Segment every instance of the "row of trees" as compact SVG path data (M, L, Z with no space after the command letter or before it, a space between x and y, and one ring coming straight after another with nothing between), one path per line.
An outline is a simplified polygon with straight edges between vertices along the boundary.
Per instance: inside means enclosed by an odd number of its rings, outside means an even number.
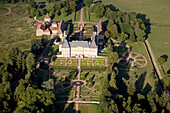
M144 41L145 39L145 34L146 36L145 29L146 31L145 25L141 19L139 18L137 18L137 14L135 13L124 13L120 11L113 11L109 8L100 3L98 3L91 7L91 12L94 12L98 18L100 18L104 16L108 18L109 20L107 27L107 30L105 31L105 35L107 38L111 38L116 39L122 42L126 40L130 40L132 42L140 41Z
M138 75L133 76L128 78L128 73L124 73L127 71L118 71L118 62L119 64L118 56L116 52L113 52L113 47L110 43L107 48L108 56L108 62L109 66L107 70L107 75L103 76L101 87L102 85L102 93L100 97L99 111L102 113L122 112L169 112L170 110L170 104L168 95L164 92L160 92L163 93L159 95L155 92L158 90L158 85L160 83L155 83L155 86L157 86L154 90L151 90L152 87L147 83L144 88L144 81L146 74L147 73L143 73L138 77L137 78ZM154 83L155 81L154 73L152 73L153 74L150 76ZM135 80L135 76L137 77Z

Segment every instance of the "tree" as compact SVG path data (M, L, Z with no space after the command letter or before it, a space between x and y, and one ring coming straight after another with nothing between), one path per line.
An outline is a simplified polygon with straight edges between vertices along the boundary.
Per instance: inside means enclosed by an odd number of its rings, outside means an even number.
M131 42L135 42L136 41L134 33L131 33L129 39Z
M112 87L113 88L113 92L116 92L118 89L116 85L115 74L115 72L112 72L111 77L109 78L111 78L109 82L111 88Z
M54 80L52 79L47 80L49 81L44 81L42 85L42 87L43 87L48 90L53 90L54 88Z
M130 96L134 95L134 93L136 90L136 86L135 88L134 84L130 83L128 86L128 87L127 91L129 95L132 95Z
M84 4L89 7L90 7L90 6L93 2L93 0L84 0Z
M116 18L116 12L113 11L109 8L107 8L105 14L105 15L108 19L115 20Z
M70 8L71 12L75 12L76 11L76 7L77 5L74 1L70 1L69 6L70 4L69 10Z
M65 7L60 10L62 15L64 16L64 17L68 15L68 11L67 13L68 9Z
M123 32L122 32L119 38L120 43L121 42L124 42L128 37L128 35Z
M39 10L36 10L35 16L38 17L40 16L40 14Z
M36 13L36 9L35 8L31 8L30 12L30 16L33 18L34 17Z
M100 17L104 16L105 9L103 5L99 3L95 6L94 11L96 15L96 17L100 18Z
M68 36L70 33L70 24L68 24L67 30Z
M41 16L45 14L45 11L42 9L38 9Z
M110 36L110 35L109 31L105 31L105 35L107 39L108 38L109 40Z
M26 109L31 112L41 111L43 109L45 110L46 108L46 112L47 112L51 110L49 110L47 111L48 107L48 106L53 104L53 99L55 99L55 95L50 91L48 91L37 89L32 86L30 85L32 84L29 84L28 80L25 80L21 79L18 86L17 87L15 91L15 96L18 103L17 105L18 105L14 112L15 113L17 113L19 111L25 111Z
M158 63L159 61L160 65L163 65L166 61L166 59L165 58L161 56L162 57L158 58Z
M31 53L29 53L26 59L26 65L28 74L32 74L30 73L34 70L35 66L35 55Z
M137 41L144 41L145 40L145 36L144 38L145 34L144 30L141 30L139 27L139 23L137 21L136 24L134 26L135 35L137 36Z

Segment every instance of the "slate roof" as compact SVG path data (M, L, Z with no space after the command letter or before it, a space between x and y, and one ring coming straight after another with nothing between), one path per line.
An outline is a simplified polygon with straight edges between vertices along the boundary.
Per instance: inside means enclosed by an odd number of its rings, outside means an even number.
M71 42L70 43L70 47L76 47L81 46L79 47L89 48L89 44L88 41L73 41Z
M69 45L67 40L64 40L63 45L62 43L62 48L69 48Z
M96 44L94 40L93 39L91 45L90 43L90 48L97 48Z

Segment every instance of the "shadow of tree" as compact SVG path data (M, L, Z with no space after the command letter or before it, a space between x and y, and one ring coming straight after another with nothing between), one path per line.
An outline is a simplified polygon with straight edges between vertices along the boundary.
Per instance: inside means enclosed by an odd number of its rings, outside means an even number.
M143 90L143 95L144 95L148 94L151 90L152 88L150 84L148 82Z
M110 5L106 5L106 7L108 7L113 11L118 12L116 11L120 11L120 10L111 4Z
M142 93L144 91L142 91L144 84L144 83L146 76L147 72L143 72L145 73L142 73L136 82L135 81L136 90L138 93Z

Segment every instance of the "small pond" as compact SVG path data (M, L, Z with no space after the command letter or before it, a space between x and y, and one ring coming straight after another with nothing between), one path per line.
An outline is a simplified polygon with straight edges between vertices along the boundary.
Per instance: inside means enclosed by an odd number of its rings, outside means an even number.
M72 83L72 84L76 86L81 86L85 84L81 81L76 81Z
M133 58L129 58L130 63L131 62L135 60Z

